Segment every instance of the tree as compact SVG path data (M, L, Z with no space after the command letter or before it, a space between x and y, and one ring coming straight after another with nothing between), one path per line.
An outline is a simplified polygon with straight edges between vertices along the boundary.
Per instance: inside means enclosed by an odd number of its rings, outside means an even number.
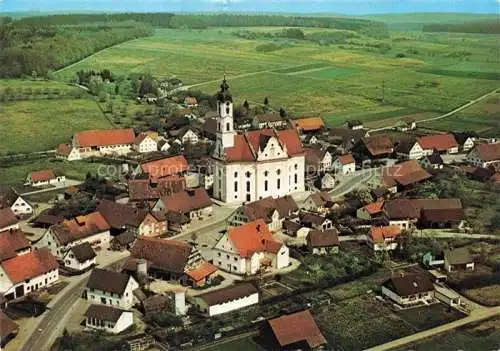
M247 100L245 100L243 104L243 107L247 110L247 114L250 107L249 104Z
M266 96L264 100L264 104L267 108L269 105L269 100L267 96Z
M37 79L38 75L36 70L32 70L31 75L32 79L35 80Z
M284 119L285 117L286 119L287 114L283 107L280 107L279 111L280 117Z
M153 78L150 76L145 76L142 80L139 88L139 92L138 96L143 97L147 94L157 95L157 90L155 86L155 82Z
M104 84L102 78L99 76L93 76L90 78L89 85L89 92L94 95L98 97L102 90L103 92Z

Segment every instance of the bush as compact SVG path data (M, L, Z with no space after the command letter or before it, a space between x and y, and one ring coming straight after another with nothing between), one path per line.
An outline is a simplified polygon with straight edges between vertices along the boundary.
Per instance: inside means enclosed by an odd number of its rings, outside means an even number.
M183 324L182 319L174 314L169 312L161 311L163 312L150 313L146 315L145 319L146 323L151 324L155 323L156 324L161 327L175 327L182 326Z

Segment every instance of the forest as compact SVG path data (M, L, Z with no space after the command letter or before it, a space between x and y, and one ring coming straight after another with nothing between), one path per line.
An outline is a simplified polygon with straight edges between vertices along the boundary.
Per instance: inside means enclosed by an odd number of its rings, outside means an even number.
M98 51L125 41L141 37L152 35L153 31L151 25L133 21L79 24L68 25L33 23L20 23L4 17L0 22L0 78L16 78L24 76L39 77L50 77L53 71L78 61Z
M500 21L487 20L489 21L474 21L462 23L433 24L423 25L423 32L438 32L461 33L490 34L500 34Z

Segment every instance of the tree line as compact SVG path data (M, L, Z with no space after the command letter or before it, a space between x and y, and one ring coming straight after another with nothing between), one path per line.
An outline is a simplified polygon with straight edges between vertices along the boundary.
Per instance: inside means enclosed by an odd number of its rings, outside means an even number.
M15 78L25 76L50 77L52 71L61 68L86 57L95 52L122 42L136 38L151 35L153 31L151 25L132 21L81 25L59 25L13 21L8 18L2 18L0 22L0 78Z
M227 14L183 14L161 13L121 13L119 14L65 14L22 18L15 22L22 26L71 25L78 25L92 23L110 23L128 21L133 21L145 23L155 27L203 29L210 27L247 27L270 26L328 28L357 31L368 36L388 36L388 29L385 23L370 20L354 18L326 17L293 16L271 15Z
M432 24L424 25L422 30L425 32L439 32L462 33L491 34L500 34L500 23L498 20L494 21L490 20L491 21L474 21L462 23L458 23L452 24L453 23L443 24Z

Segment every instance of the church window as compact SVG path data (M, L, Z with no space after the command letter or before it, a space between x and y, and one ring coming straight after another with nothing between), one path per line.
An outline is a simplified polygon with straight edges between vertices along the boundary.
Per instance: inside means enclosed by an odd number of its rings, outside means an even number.
M247 181L246 184L246 191L249 192L250 192L250 187L251 189L250 182L251 181Z
M264 190L267 191L268 191L268 180L265 180L264 185Z
M234 191L237 192L238 190L238 183L236 180L234 183Z
M235 178L238 177L238 172L234 172L234 176Z
M299 169L298 168L298 164L295 164L294 167L295 170Z
M277 175L280 175L281 174L281 170L279 168L277 171Z
M278 177L277 182L277 189L280 189L281 183L281 181Z
M246 199L247 203L249 201L251 201L251 195L249 194L246 195Z
M219 121L218 126L218 131L221 131L221 124Z
M294 177L294 181L296 185L298 182L298 174L295 174Z
M267 177L269 173L268 171L265 171L264 174L265 177Z
M251 177L251 172L247 171L246 173L246 177L249 178Z
M230 123L226 123L226 131L230 131Z

